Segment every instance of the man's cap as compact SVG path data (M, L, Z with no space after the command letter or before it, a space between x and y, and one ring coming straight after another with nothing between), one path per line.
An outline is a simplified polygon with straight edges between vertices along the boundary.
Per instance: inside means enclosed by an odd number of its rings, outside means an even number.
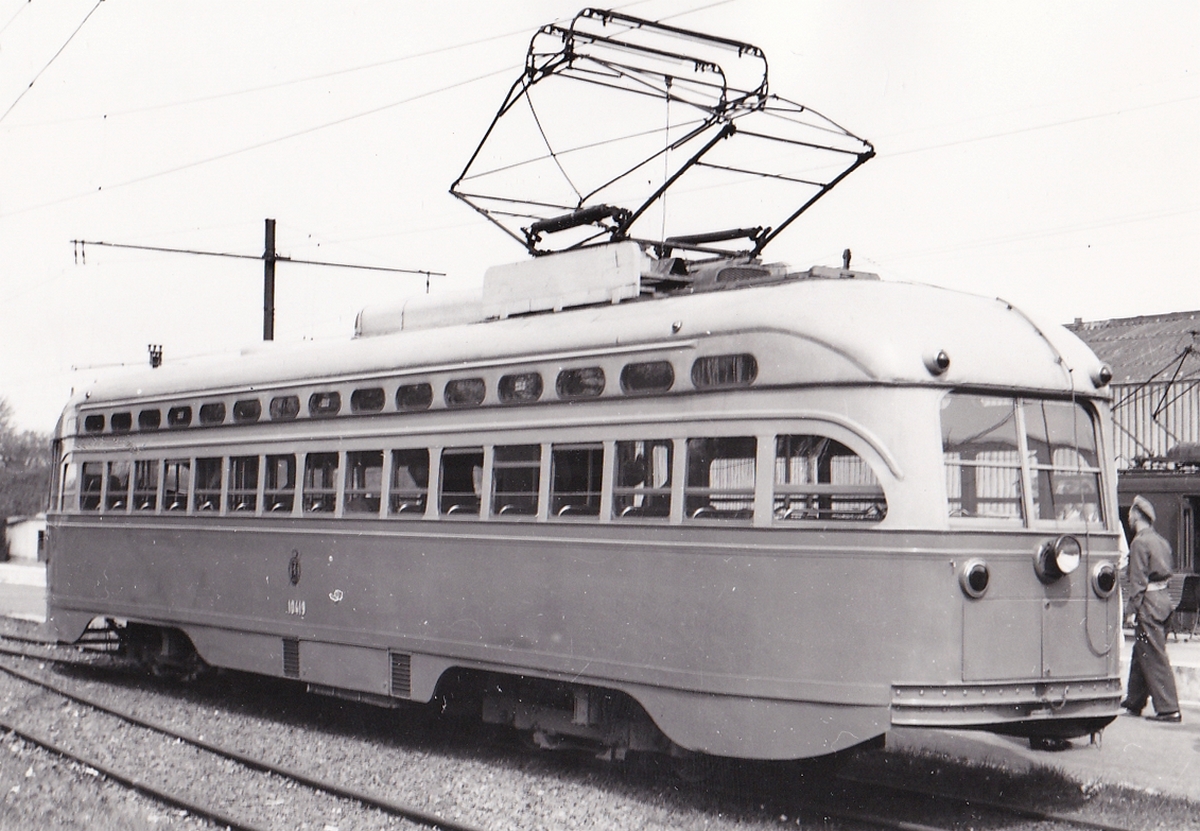
M1136 495L1132 503L1132 507L1137 509L1153 524L1156 520L1155 509L1151 503L1141 495Z

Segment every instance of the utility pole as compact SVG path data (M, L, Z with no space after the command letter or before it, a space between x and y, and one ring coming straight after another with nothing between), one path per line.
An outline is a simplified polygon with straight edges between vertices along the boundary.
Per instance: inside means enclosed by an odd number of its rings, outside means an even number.
M445 276L445 272L306 260L299 260L276 254L276 219L266 218L265 223L264 251L261 257L254 255L171 248L75 239L71 241L75 248L76 263L86 264L86 246L90 245L157 252L243 259L262 259L264 266L263 326L263 341L274 341L275 293L275 263L280 261L300 264L405 274L424 275L428 294L431 276Z
M274 341L274 325L275 265L276 260L275 237L275 219L267 218L265 222L265 241L263 257L264 265L264 296L263 319L263 341Z

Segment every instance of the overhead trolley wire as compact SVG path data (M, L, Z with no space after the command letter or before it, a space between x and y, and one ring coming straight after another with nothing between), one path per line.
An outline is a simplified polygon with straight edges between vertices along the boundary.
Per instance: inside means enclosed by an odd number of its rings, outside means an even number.
M229 158L346 123L492 77L503 74L508 74L518 67L509 66L377 107L243 147L162 170L76 194L10 211L0 213L0 219L69 202L92 195L99 191L118 189Z
M964 138L938 144L933 144L881 154L881 158L892 158L962 145L969 144L1076 124L1083 122L1124 115L1128 113L1154 109L1197 100L1200 95L1190 95L1182 97L1148 104L1089 114L1067 119L1028 126L1005 131L991 133L979 136Z
M0 35L2 35L12 23L32 2L32 0L25 0L16 11L2 27L0 27Z
M54 62L62 53L99 7L105 0L97 0L97 2L62 45L55 53L41 70L37 72L26 88L21 92L0 117L0 123L8 116L41 76Z
M292 79L186 99L104 113L104 118L137 114L185 106L258 93L379 68L408 61L429 57L526 33L525 30L508 32L474 40L395 57L375 62ZM92 120L102 116L96 115L87 115L45 122L40 124L56 124Z

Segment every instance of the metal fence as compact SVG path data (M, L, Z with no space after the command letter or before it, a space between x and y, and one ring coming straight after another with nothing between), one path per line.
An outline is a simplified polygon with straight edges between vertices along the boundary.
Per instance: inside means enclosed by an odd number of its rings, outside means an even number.
M1170 448L1180 444L1200 442L1200 381L1192 380L1182 381L1176 380L1141 384L1113 385L1113 408L1117 465L1119 469L1131 467L1136 457L1163 457Z

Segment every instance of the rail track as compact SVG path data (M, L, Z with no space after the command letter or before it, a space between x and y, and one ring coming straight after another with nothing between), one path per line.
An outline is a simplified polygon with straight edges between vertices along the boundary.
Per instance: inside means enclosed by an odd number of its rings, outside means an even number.
M176 742L235 764L254 774L274 777L277 782L309 789L315 797L346 800L406 821L414 826L449 831L481 831L476 826L432 814L381 795L346 786L332 779L315 776L301 770L269 761L207 739L202 736L140 716L132 712L106 704L37 673L32 673L11 665L12 657L79 666L88 662L44 655L54 647L41 648L31 650L0 647L0 670L13 677L133 727L158 735L168 743ZM71 742L55 738L39 728L22 723L22 719L9 714L0 718L0 727L48 750L97 771L111 780L165 803L210 820L220 826L247 831L260 831L271 826L176 787L162 783L144 771L139 772L105 759L90 749L71 746Z
M971 826L1018 828L1078 828L1090 831L1132 831L1125 826L986 799L962 797L925 787L844 776L802 779L797 788L796 769L785 765L747 764L716 760L712 767L717 774L698 787L719 799L760 803L760 808L804 826L821 827L831 819L847 827L896 829L900 831L940 831ZM0 633L0 670L15 679L113 720L114 729L143 731L161 743L223 760L222 775L233 775L230 765L237 768L239 776L267 777L270 783L258 787L305 789L313 800L339 800L359 810L377 812L419 828L476 831L478 826L436 814L336 780L240 751L191 731L143 717L134 712L98 700L52 672L18 664L35 661L103 675L130 671L95 655ZM102 753L48 733L11 712L0 717L0 727L61 756L75 760L119 784L224 827L257 831L271 825L228 806L204 799L203 795L158 781L149 770L132 770ZM904 817L937 817L935 824ZM889 806L850 810L848 805Z

